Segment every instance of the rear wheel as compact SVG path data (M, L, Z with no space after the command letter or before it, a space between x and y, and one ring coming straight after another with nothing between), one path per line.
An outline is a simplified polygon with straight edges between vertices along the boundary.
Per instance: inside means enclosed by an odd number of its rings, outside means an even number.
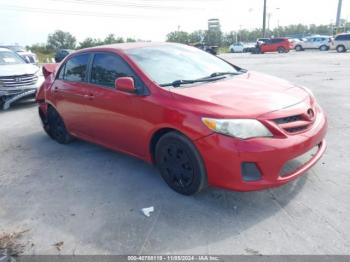
M61 144L67 144L73 141L74 139L68 132L62 119L56 110L51 107L48 110L47 122L46 126L44 125L45 130L50 136L52 138Z
M339 45L339 47L338 45L336 49L338 53L341 53L346 52L346 49L344 45Z
M5 102L4 103L4 98L2 97L0 97L0 110L3 109L3 106Z
M186 195L192 195L202 190L207 184L207 177L202 159L199 153L191 141L182 135L176 132L170 132L161 137L156 145L155 156L156 164L160 171L162 177L168 185L170 187L178 193Z
M295 48L296 51L302 51L303 49L301 45L297 45Z
M280 47L277 49L278 53L286 53L286 49L284 47Z
M327 47L329 46L324 45L320 46L319 50L320 48L320 51L326 51L330 48Z

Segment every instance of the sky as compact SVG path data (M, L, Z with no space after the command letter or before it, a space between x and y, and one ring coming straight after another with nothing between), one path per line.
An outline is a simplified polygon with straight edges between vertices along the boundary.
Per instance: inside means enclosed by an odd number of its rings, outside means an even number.
M165 41L167 33L180 29L189 32L200 29L207 30L207 20L211 18L219 18L223 32L227 32L242 29L262 28L262 18L263 0L131 0L0 0L0 44L13 44L28 45L36 43L46 43L47 35L59 29L70 32L77 38L78 42L88 37L104 39L110 32L117 36L156 41ZM270 27L282 26L299 23L308 24L329 24L335 22L338 0L267 0L267 11L270 15ZM343 0L342 18L350 20L350 0Z

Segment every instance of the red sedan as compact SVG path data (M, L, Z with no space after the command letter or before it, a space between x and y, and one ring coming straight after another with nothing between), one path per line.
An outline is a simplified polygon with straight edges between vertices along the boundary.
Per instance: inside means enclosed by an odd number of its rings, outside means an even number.
M166 183L177 192L188 195L198 192L208 185L241 191L259 190L284 184L303 174L319 160L326 148L325 137L327 126L326 116L309 90L284 80L254 72L250 72L196 48L178 44L162 43L131 43L97 47L81 50L69 55L59 65L47 66L43 69L46 79L37 94L40 116L45 130L50 137L61 143L66 144L78 138L135 156L156 165Z

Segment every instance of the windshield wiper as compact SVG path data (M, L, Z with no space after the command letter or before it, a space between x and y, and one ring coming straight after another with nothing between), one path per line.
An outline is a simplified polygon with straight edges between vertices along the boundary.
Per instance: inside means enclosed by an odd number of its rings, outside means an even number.
M205 78L211 78L220 76L229 75L239 75L243 73L241 72L215 72L213 73L209 76Z
M204 78L192 80L176 80L170 83L160 84L160 86L165 87L169 86L178 87L185 84L191 84L199 82L210 82L220 80L225 78L223 77L213 77L215 76L208 78Z

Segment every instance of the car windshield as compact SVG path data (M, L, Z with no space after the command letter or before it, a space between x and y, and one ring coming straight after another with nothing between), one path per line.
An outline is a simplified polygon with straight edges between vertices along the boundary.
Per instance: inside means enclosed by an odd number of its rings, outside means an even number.
M21 57L14 53L10 51L0 51L0 65L20 64L24 64L25 62Z
M207 53L196 48L183 45L177 45L165 45L146 47L135 49L131 49L126 51L136 64L140 67L155 81L160 85L164 85L164 84L179 80L193 80L208 77L214 73L222 72L233 73L237 73L237 70L231 65L213 55Z

